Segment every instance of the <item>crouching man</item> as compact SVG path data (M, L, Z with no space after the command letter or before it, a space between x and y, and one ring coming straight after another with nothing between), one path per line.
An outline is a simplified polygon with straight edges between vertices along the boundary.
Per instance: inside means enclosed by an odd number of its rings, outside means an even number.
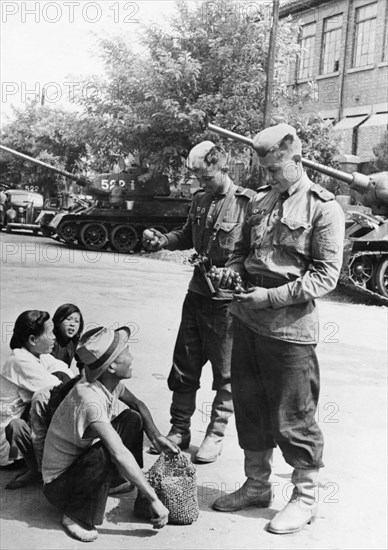
M128 346L130 331L126 326L114 331L107 328L99 327L87 332L81 339L77 354L85 366L85 375L69 392L55 411L48 430L44 449L42 471L45 497L63 513L62 524L72 537L85 542L95 540L99 534L94 526L102 524L110 488L118 485L124 479L136 486L148 499L151 518L154 528L161 528L168 523L168 511L158 498L141 471L142 466L143 430L147 434L154 447L160 451L180 452L175 444L160 434L146 405L132 394L121 381L132 377L132 358ZM118 404L117 398L129 407L111 421Z

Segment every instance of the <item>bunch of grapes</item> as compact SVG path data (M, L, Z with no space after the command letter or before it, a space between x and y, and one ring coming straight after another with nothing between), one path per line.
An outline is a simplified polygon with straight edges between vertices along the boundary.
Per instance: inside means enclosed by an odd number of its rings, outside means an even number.
M243 281L240 274L232 270L229 270L229 276L231 283L229 288L238 292L245 292L243 285ZM209 271L208 275L212 280L219 281L221 280L224 273L224 268L219 268L212 266Z

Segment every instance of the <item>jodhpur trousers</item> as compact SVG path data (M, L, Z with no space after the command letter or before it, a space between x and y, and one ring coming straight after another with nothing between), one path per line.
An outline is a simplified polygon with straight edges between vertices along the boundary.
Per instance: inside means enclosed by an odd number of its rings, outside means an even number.
M322 467L323 435L315 419L315 415L319 396L319 368L314 345L298 344L261 336L250 329L238 319L234 319L234 339L231 370L232 390L239 443L243 450L262 451L279 446L287 463L296 468L313 469Z
M120 476L115 465L111 460L109 453L102 443L98 442L91 447L82 455L64 472L60 476L44 486L43 491L46 497L51 503L74 521L89 529L101 524L103 520L110 486L116 486ZM140 467L143 467L142 449L143 445L143 426L141 416L136 412L129 409L124 411L111 422L113 426L120 436L125 446L131 451Z
M211 362L213 373L213 390L218 390L223 388L230 389L230 366L232 347L232 325L233 319L228 310L229 300L217 300L188 291L183 305L181 322L175 346L173 357L173 365L168 380L168 385L170 390L182 393L196 392L200 386L200 379L203 367L207 361Z

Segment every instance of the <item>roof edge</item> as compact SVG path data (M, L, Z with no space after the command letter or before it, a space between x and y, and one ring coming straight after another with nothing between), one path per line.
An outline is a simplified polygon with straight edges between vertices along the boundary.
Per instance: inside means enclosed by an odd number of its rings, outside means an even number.
M320 4L324 4L334 1L332 0L287 0L284 4L280 6L279 15L280 19L296 13L306 11Z

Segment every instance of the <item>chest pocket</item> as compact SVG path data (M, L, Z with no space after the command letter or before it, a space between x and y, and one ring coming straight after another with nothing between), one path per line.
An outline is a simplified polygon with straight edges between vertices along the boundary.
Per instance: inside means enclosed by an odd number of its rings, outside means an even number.
M310 247L311 233L311 224L307 221L290 218L282 218L276 232L276 244L286 248L291 248L303 253L307 253Z
M219 229L218 234L218 239L220 248L225 248L229 250L233 249L235 243L239 237L240 234L241 224L237 222L222 222Z

